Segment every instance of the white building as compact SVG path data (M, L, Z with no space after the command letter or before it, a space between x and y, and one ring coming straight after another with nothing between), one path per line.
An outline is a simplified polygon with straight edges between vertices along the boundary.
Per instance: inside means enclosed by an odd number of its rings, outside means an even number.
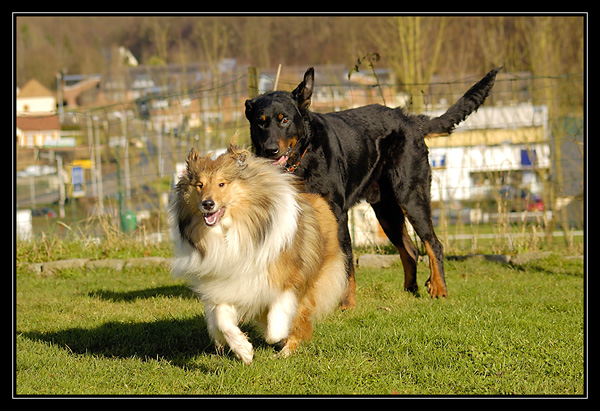
M16 106L17 115L34 115L43 114L41 115L55 114L57 101L55 94L50 91L35 79L31 79L19 90L17 91Z
M548 111L546 106L534 106L529 103L515 106L493 107L483 107L471 115L450 136L429 138L426 142L429 147L430 163L433 169L431 194L433 201L457 201L476 200L491 196L501 190L522 190L528 193L541 194L543 189L543 177L551 168L548 129ZM426 113L433 116L440 116L441 112Z

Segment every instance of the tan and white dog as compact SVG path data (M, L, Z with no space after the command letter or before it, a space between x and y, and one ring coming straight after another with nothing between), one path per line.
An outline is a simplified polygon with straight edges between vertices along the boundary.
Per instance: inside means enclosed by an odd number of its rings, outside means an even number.
M186 172L177 184L169 209L169 220L175 245L175 257L172 267L175 277L182 277L203 300L208 331L220 352L226 344L244 363L251 364L253 357L253 346L239 327L241 321L252 321L262 332L267 343L283 345L279 356L289 356L301 342L312 337L312 321L316 316L326 314L338 305L347 285L345 259L338 242L336 220L326 201L318 195L301 192L301 186L293 175L284 173L270 161L253 156L250 152L230 145L227 151L215 160L201 156L193 148L187 157Z

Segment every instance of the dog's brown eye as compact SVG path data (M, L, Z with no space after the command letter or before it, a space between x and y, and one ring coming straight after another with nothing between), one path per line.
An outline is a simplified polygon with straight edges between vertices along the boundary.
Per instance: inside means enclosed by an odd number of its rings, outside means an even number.
M203 188L203 184L202 182L198 182L196 185L196 186L198 189L202 189Z
M225 185L224 181L223 183L222 181L220 184L219 182L219 187L224 187Z

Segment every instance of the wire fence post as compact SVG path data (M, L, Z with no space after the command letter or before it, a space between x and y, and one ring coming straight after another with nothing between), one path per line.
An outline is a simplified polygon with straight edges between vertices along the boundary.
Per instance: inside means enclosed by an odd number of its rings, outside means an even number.
M248 67L248 84L249 90L248 95L250 100L251 99L255 97L259 94L258 79L258 69L255 67Z

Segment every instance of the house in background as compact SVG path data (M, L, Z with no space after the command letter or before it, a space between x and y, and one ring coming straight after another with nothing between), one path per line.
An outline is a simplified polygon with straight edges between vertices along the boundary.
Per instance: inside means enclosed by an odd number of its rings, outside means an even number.
M56 111L56 106L57 102L55 94L42 85L37 79L30 79L22 88L17 90L16 107L17 116L16 119L16 144L20 147L38 147L57 146L60 141L61 126Z
M399 91L394 85L396 81L392 69L375 69L376 76L368 69L352 73L349 79L349 71L347 65L333 64L313 66L315 73L315 82L311 105L311 110L318 112L325 112L338 111L349 108L355 108L370 104L385 104L390 107L405 106L410 98L407 94ZM296 88L306 72L307 66L285 66L281 70L276 90L291 91ZM259 86L258 93L264 93L274 89L277 76L277 68L266 69L260 69L258 84Z
M17 137L17 147L55 147L61 145L61 127L59 121L58 115L47 115L43 116L21 116L16 118Z
M49 90L38 81L35 79L31 79L19 90L17 90L16 107L17 116L24 115L46 115L56 112L57 99L54 93Z

